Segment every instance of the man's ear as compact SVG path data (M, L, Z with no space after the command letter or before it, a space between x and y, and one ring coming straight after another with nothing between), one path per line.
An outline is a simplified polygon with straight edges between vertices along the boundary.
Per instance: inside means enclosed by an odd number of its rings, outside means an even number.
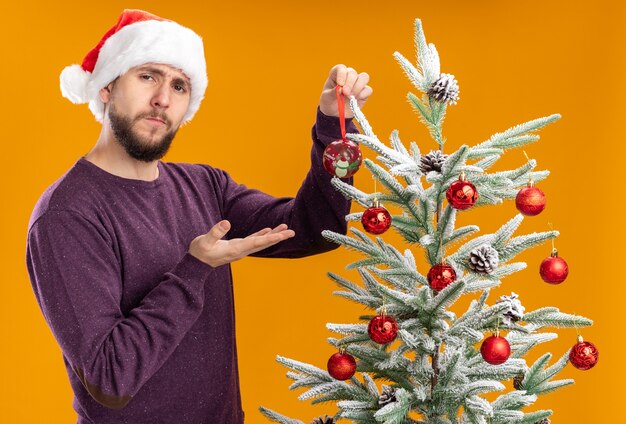
M115 82L110 82L107 86L102 88L99 92L100 99L105 105L109 102L111 95L111 90L113 89L114 83Z

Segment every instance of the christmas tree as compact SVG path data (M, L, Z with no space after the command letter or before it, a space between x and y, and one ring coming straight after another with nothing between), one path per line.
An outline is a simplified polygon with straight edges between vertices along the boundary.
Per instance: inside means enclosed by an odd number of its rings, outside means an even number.
M286 376L295 380L290 389L307 388L298 399L336 403L339 411L332 417L318 417L313 423L328 424L343 418L358 423L529 423L548 423L552 410L526 411L537 397L573 383L572 379L554 379L569 361L578 369L589 369L598 361L598 350L580 337L576 345L554 362L548 352L529 365L524 356L532 349L558 336L545 330L551 327L585 327L593 321L547 306L527 313L516 293L489 302L490 289L499 286L504 277L527 268L525 263L512 260L525 250L552 239L553 250L540 266L540 275L547 283L558 284L567 278L567 263L559 257L553 241L560 233L552 231L513 236L525 217L540 214L545 205L545 194L533 184L547 178L549 171L535 171L536 161L531 159L516 169L488 173L504 152L539 140L535 132L560 118L557 114L517 125L474 146L465 145L445 155L442 129L447 107L458 100L459 89L454 76L440 72L439 56L433 44L427 44L420 20L416 20L415 43L418 57L416 66L398 52L393 55L422 97L409 92L408 99L440 149L423 155L415 142L406 148L395 129L390 136L390 147L380 141L353 98L349 103L363 134L348 134L349 139L376 152L378 163L365 159L364 165L385 189L384 193L366 193L334 177L333 186L367 210L346 216L347 221L361 221L365 231L378 236L392 226L412 248L402 252L379 237L373 238L353 226L349 236L324 231L325 238L365 255L346 268L358 270L362 286L331 272L329 276L344 290L335 293L372 309L377 314L360 317L361 324L327 324L328 329L343 336L328 341L340 351L329 359L327 369L279 356L277 361L291 369ZM480 206L495 205L514 198L519 212L494 233L471 237L480 230L475 224L455 228L457 214ZM261 412L272 421L289 424L303 423L261 406ZM417 269L413 250L423 249L430 268L426 274ZM457 314L449 310L458 300L473 296L465 312ZM397 206L401 213L392 216L379 202ZM506 382L513 382L508 392Z

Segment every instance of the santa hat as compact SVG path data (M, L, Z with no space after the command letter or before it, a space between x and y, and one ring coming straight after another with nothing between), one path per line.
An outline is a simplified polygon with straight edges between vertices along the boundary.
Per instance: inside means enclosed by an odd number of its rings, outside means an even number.
M131 68L148 63L166 64L181 69L191 82L190 104L182 122L188 122L198 109L203 98L208 83L202 39L195 32L176 23L159 17L144 11L127 9L123 11L117 23L109 29L96 46L85 57L81 65L72 65L65 68L60 75L61 94L75 104L89 103L89 107L98 122L103 122L104 106L99 97L99 91Z

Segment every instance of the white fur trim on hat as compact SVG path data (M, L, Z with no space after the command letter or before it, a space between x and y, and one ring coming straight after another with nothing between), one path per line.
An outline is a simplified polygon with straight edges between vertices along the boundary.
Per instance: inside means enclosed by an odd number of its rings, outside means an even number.
M75 103L89 103L89 107L98 122L103 122L104 106L99 96L99 91L131 68L148 63L166 64L182 70L190 80L191 86L190 100L187 112L183 118L183 122L188 122L197 111L203 98L208 83L202 38L191 30L171 21L146 20L127 25L107 39L100 50L95 66L92 73L86 72L78 65L73 65L64 69L61 75L61 89L63 96Z

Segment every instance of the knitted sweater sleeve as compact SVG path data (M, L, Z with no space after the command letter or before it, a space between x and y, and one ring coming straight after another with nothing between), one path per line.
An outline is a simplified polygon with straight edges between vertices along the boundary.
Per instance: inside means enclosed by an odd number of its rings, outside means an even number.
M347 229L345 217L350 211L350 202L340 193L333 188L330 182L332 177L323 167L322 157L325 147L332 142L341 138L340 123L338 118L324 115L318 108L316 122L312 129L311 166L296 196L277 198L236 183L224 172L223 181L224 215L233 225L229 237L244 237L266 227L272 228L284 222L296 233L295 237L257 253L252 256L271 257L300 257L328 251L338 247L322 238L321 232L326 229L345 234ZM346 119L346 131L350 133L358 132L351 119ZM342 180L352 185L353 179L349 178Z
M95 400L108 407L115 409L123 408L143 385L163 364L201 313L204 297L204 282L214 270L187 253L163 278L161 282L145 296L138 306L125 315L120 310L122 291L120 263L117 259L106 231L100 223L90 220L75 212L50 210L43 215L32 225L28 235L27 264L36 297L45 318L69 363L86 389Z

